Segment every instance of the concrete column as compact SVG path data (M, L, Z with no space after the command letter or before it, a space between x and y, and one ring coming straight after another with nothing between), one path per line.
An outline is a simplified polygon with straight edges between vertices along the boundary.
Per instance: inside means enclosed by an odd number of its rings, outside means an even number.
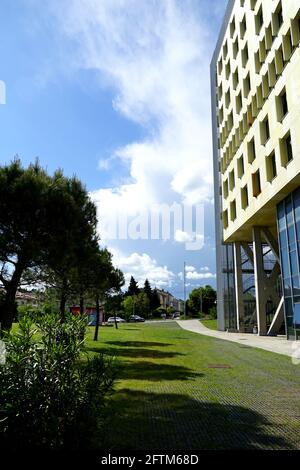
M257 317L258 335L267 335L266 314L266 295L265 291L266 283L266 275L264 271L262 244L260 227L256 227L254 226L252 231L253 235L253 246L254 268L255 279L256 297L256 309Z
M237 318L237 327L238 331L243 332L244 330L244 309L243 288L242 269L241 246L241 242L234 242L234 255L235 289L236 310Z

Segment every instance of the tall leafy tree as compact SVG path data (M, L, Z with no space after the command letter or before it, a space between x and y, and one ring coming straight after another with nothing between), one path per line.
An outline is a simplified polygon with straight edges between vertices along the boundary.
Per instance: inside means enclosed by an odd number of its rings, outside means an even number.
M1 331L11 328L15 312L15 297L22 275L26 269L41 261L45 246L45 231L51 228L46 226L46 210L49 188L51 180L37 162L26 169L22 167L19 159L15 159L10 165L0 167L0 281L5 291L4 297L0 305L0 313Z
M52 279L60 293L60 310L63 319L64 317L67 299L72 290L77 273L85 258L90 258L92 252L97 250L97 242L98 240L96 230L97 223L96 208L94 204L90 199L86 189L78 179L74 177L70 179L65 177L59 170L53 177L53 190L51 196L47 215L51 226L55 224L56 228L53 234L49 233L49 238L47 246L47 255L46 264L49 275L49 279Z
M216 298L216 291L210 285L206 285L206 286L193 289L189 295L188 304L189 311L194 315L196 315L201 312L208 314L210 309L215 306Z
M26 270L41 266L46 267L48 280L55 281L60 291L60 310L64 314L67 296L70 285L78 264L78 260L84 256L88 247L97 242L96 227L97 222L96 213L96 208L90 199L86 190L77 178L66 178L59 170L53 176L49 176L40 166L38 162L26 168L21 167L21 162L17 159L9 165L0 167L0 281L5 290L5 295L0 307L1 331L9 329L12 325L15 309L15 296L23 274Z

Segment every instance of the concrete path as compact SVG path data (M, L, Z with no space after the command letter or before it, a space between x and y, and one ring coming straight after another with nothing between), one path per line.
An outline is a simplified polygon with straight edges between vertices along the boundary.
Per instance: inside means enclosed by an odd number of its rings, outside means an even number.
M295 343L292 341L288 341L285 337L281 336L274 337L258 336L253 334L239 333L231 333L220 331L215 331L205 327L199 320L186 320L182 321L177 321L178 325L182 328L192 332L216 338L246 345L252 347L263 349L268 351L284 355L291 356L296 354L296 357L300 357L300 341L298 348L295 349Z

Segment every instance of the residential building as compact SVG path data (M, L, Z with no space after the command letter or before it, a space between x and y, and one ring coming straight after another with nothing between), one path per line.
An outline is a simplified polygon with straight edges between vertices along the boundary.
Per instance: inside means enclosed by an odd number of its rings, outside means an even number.
M162 289L156 289L159 297L160 302L160 306L164 308L173 307L176 312L183 313L184 311L184 302L181 300L176 298L170 293L169 292Z
M284 332L289 339L297 339L300 333L300 271L299 266L300 244L300 18L300 0L229 0L225 16L211 64L211 81L215 198L215 212L217 255L218 325L221 330L256 332L260 335L274 335Z

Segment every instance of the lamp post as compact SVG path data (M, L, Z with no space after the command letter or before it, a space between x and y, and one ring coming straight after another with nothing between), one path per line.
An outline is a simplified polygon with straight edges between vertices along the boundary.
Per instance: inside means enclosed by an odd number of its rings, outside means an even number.
M185 279L186 271L186 263L184 260L183 280L184 286L183 285L184 289L184 319L186 319L186 277Z

